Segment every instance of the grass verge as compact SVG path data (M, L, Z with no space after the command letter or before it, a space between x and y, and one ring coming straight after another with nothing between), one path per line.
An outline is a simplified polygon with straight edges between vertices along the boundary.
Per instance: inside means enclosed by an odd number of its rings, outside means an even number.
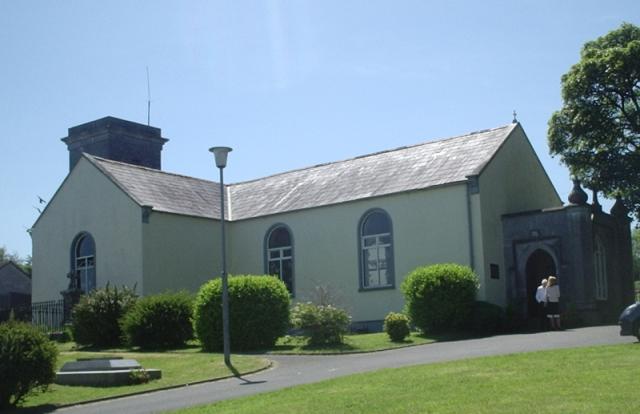
M145 368L157 368L162 370L162 378L145 384L111 387L93 387L52 385L47 392L33 395L28 398L22 406L29 407L48 405L57 406L110 397L119 396L220 378L233 375L225 365L221 354L204 353L195 348L181 350L161 352L132 352L121 350L113 350L96 352L78 351L71 349L69 345L65 343L62 347L57 363L58 370L65 362L75 360L79 358L101 358L114 356L135 359ZM232 361L234 366L241 374L258 370L269 366L269 361L264 358L252 356L233 355Z
M178 411L181 414L223 413L258 413L262 414L313 413L415 413L419 412L442 413L514 413L525 412L548 413L635 413L640 411L640 394L637 389L640 375L640 344L631 344L558 350L472 359L452 362L378 371L373 373L359 374L318 383L294 387L275 392Z
M318 346L307 346L304 338L299 336L287 336L279 339L274 348L268 351L269 354L338 354L372 352L417 345L425 344L435 342L436 338L430 338L417 333L413 333L402 342L392 342L386 333L373 333L369 334L359 334L345 335L343 344Z

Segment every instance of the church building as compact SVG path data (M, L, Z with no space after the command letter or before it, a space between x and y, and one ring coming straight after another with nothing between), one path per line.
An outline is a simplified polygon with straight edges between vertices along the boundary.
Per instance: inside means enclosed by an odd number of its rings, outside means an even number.
M633 299L629 219L620 199L610 214L603 212L595 198L591 204L577 182L567 205L563 205L519 122L451 138L416 144L224 186L228 268L230 274L270 274L283 280L295 301L311 300L318 285L331 290L352 316L356 327L375 329L389 311L402 311L404 301L400 286L407 274L418 266L440 263L456 263L471 266L481 280L477 299L512 308L526 318L534 314L534 291L541 278L555 273L560 281L563 307L592 322L608 321ZM134 287L140 295L183 289L196 292L204 282L220 275L220 184L161 170L161 151L167 140L158 128L109 117L70 128L64 142L69 148L70 172L32 228L33 252L33 302L58 299L74 277L84 292L107 284Z

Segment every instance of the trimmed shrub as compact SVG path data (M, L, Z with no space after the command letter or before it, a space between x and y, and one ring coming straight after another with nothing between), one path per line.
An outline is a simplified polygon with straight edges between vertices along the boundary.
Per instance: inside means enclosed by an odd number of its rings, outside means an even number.
M275 277L271 276L244 275L228 277L230 341L232 350L239 351L272 348L279 337L284 336L288 328L290 298L289 293L284 283ZM194 308L194 330L205 351L220 351L223 347L222 318L222 286L221 279L217 278L208 282L201 287L196 297Z
M410 333L409 318L405 315L401 313L390 312L384 319L384 330L387 334L392 342L402 342Z
M494 304L482 301L476 301L473 306L472 314L470 320L470 327L472 332L476 335L490 335L502 332L504 329L506 323L505 316L505 312L502 307Z
M57 348L45 335L30 325L13 321L0 324L0 411L20 404L27 395L39 391L44 391L55 378L55 365L57 357Z
M133 290L123 286L121 289L111 288L108 283L105 288L97 289L86 295L81 297L79 303L73 308L72 329L72 334L76 343L86 346L91 345L98 347L120 346L122 342L122 333L119 322L120 318L133 306L137 298Z
M469 267L456 264L438 264L429 266L420 267L412 271L403 282L401 287L406 301L406 313L415 325L424 332L438 333L463 328L469 319L479 285L478 278Z
M121 327L127 344L145 349L166 349L184 346L187 341L193 337L192 315L193 311L193 298L185 291L166 293L148 296L138 299L121 319Z
M310 302L306 303L299 303L294 306L291 313L291 320L293 327L301 330L303 334L307 339L309 345L338 344L343 343L343 336L347 333L351 319L347 312L331 305L317 305Z

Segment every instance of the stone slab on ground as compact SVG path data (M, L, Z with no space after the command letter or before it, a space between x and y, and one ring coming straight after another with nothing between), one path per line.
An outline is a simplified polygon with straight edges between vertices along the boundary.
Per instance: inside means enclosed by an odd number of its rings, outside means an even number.
M60 371L56 373L55 383L62 385L93 386L108 386L127 385L132 383L132 376L139 372L143 375L143 371L149 378L149 380L159 379L163 376L160 369L139 369L106 370L86 371L76 371L66 372Z
M76 361L71 361L64 364L60 371L63 372L73 372L96 371L123 370L141 369L141 366L139 362L133 359L111 358L97 358L95 359L80 359Z

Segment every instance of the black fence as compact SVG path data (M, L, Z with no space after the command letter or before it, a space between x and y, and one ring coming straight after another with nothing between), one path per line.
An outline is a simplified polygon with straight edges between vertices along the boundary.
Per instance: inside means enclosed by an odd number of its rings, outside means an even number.
M62 331L65 323L65 309L64 300L59 300L50 301L0 308L0 321L5 321L12 317L16 320L29 322L43 332L49 333Z
M45 332L58 332L63 329L65 322L65 307L64 300L59 300L34 303L31 306L31 319L32 325Z

